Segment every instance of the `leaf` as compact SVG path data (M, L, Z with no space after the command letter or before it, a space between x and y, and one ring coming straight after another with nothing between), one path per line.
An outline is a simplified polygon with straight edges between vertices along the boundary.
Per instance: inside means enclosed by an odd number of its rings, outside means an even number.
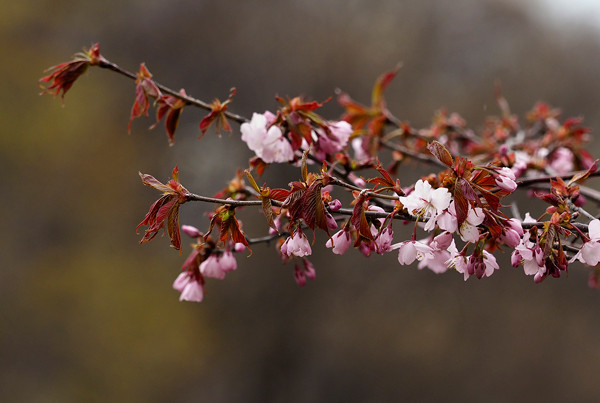
M449 151L442 144L437 141L433 141L432 143L428 144L427 148L438 160L448 167L452 167L453 163L453 159Z
M361 238L371 240L369 241L374 241L374 238L371 232L369 224L365 214L365 210L364 203L367 199L365 195L361 193L355 200L355 204L353 210L351 218L351 222L357 231L359 236L357 238L355 246L361 242Z
M399 63L394 69L385 73L378 77L373 88L372 93L372 106L377 109L381 110L385 108L385 100L383 96L383 93L394 78L399 70L403 66Z
M456 214L458 225L459 228L466 219L468 214L468 210L469 204L466 198L463 193L463 188L460 183L458 183L461 179L464 180L463 178L457 178L454 188L454 195L453 193L454 198Z
M267 221L267 224L274 230L279 234L279 230L275 224L273 216L273 212L271 199L267 197L263 197L262 200L262 209Z
M159 98L157 102L158 105L157 110L157 120L149 129L154 129L166 114L165 124L167 132L169 144L171 147L174 143L174 137L178 124L181 113L187 102L181 98L181 97L185 98L188 96L183 88L179 91L180 97L170 95L164 95Z
M229 98L225 102L221 103L219 99L215 99L210 105L211 109L210 113L202 119L199 126L203 137L210 126L216 120L216 125L215 130L218 136L222 128L222 130L231 132L232 130L227 120L225 113L227 109L228 105L233 99L233 97L236 93L236 88L231 88Z
M215 226L218 226L220 232L219 239L220 241L225 242L230 239L235 243L243 243L250 251L252 253L247 240L239 227L239 223L235 217L235 207L228 205L224 205L217 208L214 212L214 214L211 219L208 232L204 236L205 241Z
M171 241L171 246L175 249L181 251L181 242L179 226L179 210L180 204L178 203L170 209L167 221L167 231Z
M314 230L315 226L329 233L325 212L324 204L321 195L321 190L323 186L321 181L315 181L303 194L301 199L302 211L302 216L308 227Z
M277 188L275 189L271 189L269 193L269 195L270 199L275 200L282 202L283 202L288 198L290 194L290 190Z
M573 184L576 183L580 183L584 181L586 179L593 173L597 171L597 164L599 160L597 158L589 168L587 171L578 173L574 175L572 179L568 181L567 187L569 187Z
M149 102L149 97L155 98L159 98L161 95L160 91L152 79L152 74L149 72L144 63L142 63L136 79L135 97L130 116L130 120L128 126L128 130L130 133L133 120L144 115L148 116Z
M462 178L457 178L457 182L458 182L463 194L467 200L470 200L475 202L479 201L479 198L477 194L474 190L471 185L466 179Z

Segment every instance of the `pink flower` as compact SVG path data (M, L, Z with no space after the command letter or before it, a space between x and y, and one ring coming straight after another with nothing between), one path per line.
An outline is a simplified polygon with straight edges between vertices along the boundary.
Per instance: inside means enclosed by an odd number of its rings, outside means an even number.
M334 217L327 211L325 211L325 215L326 219L327 227L329 230L334 230L338 228L338 225Z
M457 229L462 241L474 243L478 241L480 233L479 234L478 226L483 222L485 217L481 208L477 207L473 209L469 204L467 216L459 228L458 227L458 222L456 215L455 203L452 201L447 208L438 215L437 220L437 225L442 229L453 234Z
M419 180L415 185L414 190L407 196L403 196L399 198L401 202L410 214L428 220L425 226L425 231L430 231L435 228L436 220L443 210L448 208L452 197L447 188L442 187L433 190L428 181Z
M527 171L531 158L526 152L520 151L515 151L514 156L515 154L515 162L511 168L511 170L516 177L520 177Z
M294 276L297 283L302 288L306 283L306 278L313 280L316 278L316 272L312 263L306 259L303 259L303 267L301 267L297 264L295 265Z
M420 261L425 258L426 255L433 255L433 251L432 248L419 241L413 241L405 241L391 246L390 250L398 249L398 260L401 265L407 265L412 264L416 260Z
M352 127L347 121L339 121L335 122L329 122L328 125L329 132L320 127L315 130L315 133L317 137L316 146L317 150L329 154L334 154L342 150L346 146L350 136L353 131Z
M341 255L345 253L348 249L351 244L351 239L350 232L344 229L342 229L332 236L327 242L325 246L328 248L333 248L332 251L335 254Z
M505 190L509 192L513 192L517 187L515 180L516 179L515 174L511 169L506 167L503 167L496 170L497 175L495 178L496 185Z
M219 279L224 279L227 272L237 269L237 263L231 251L227 250L220 255L213 253L205 260L200 264L200 271L202 275L207 277Z
M302 229L298 229L292 236L288 237L281 247L281 252L284 256L289 257L293 255L300 257L311 255L312 251L308 240L301 230Z
M503 232L499 240L512 248L514 248L521 242L521 238L524 233L521 222L518 220L513 218L506 221L507 226L503 228Z
M361 188L365 188L366 186L366 181L352 172L351 171L348 175L348 179L350 179L354 185Z
M351 143L354 153L355 159L359 164L363 164L368 162L371 158L368 149L368 137L358 137L353 139Z
M500 269L494 256L485 250L483 250L481 254L474 254L469 257L467 264L467 271L468 275L465 273L465 280L469 276L475 274L478 279L481 279L484 275L488 277L492 275L494 271Z
M460 236L463 241L468 242L476 243L479 239L480 234L477 226L481 224L485 218L482 209L478 207L473 208L469 206L467 217L465 221L461 225L458 231Z
M432 250L432 254L425 254L422 260L419 262L418 267L420 269L427 267L433 272L438 274L446 272L448 268L447 262L451 257L449 249L453 241L452 233L445 232L432 239L429 245Z
M387 226L381 231L375 239L376 251L379 254L383 254L390 250L391 244L393 240L393 231L391 226Z
M341 201L339 199L335 199L328 203L328 206L330 210L335 212L341 209L342 205Z
M452 240L450 246L448 247L448 251L450 254L450 258L446 262L449 268L454 268L458 272L464 274L464 279L465 281L469 278L469 273L467 269L467 262L468 264L467 258L464 252L459 252L456 247L454 240Z
M558 175L560 176L568 174L574 170L574 155L572 151L568 148L564 147L557 147L551 155L551 159L547 167L551 169L553 175Z
M275 116L269 112L265 112L263 115L254 113L250 122L243 123L240 129L242 133L241 139L246 142L249 148L266 163L279 162L286 162L294 159L294 152L289 141L283 135L279 126L268 126Z
M443 210L438 216L437 221L437 225L442 229L450 233L455 233L458 228L458 221L456 215L454 201L452 201L447 209Z
M188 272L182 272L176 279L173 284L173 288L181 293L180 297L180 301L202 302L204 294L203 285L203 280L201 280L201 277L197 277L193 275Z
M193 238L197 238L202 236L202 234L196 227L188 225L182 225L181 228L182 231L189 236Z
M588 229L588 233L590 240L584 243L579 252L575 255L571 261L577 259L586 264L590 266L596 266L600 261L600 220L595 219L590 222Z

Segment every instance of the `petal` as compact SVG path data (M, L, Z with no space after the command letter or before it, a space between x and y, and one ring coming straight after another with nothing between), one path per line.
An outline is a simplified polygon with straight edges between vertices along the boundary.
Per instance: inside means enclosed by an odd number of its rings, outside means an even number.
M595 219L590 222L588 229L589 234L590 238L594 241L596 241L600 240L600 221L599 219Z
M398 255L398 259L399 263L403 265L407 265L413 263L417 256L417 250L415 247L414 242L410 241L400 246Z

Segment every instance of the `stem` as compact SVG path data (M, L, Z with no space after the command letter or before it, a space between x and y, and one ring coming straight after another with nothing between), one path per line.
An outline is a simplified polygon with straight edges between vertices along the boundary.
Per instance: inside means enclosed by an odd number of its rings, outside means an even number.
M586 171L580 171L578 172L573 172L565 175L559 176L554 176L548 175L532 178L526 178L516 181L518 186L523 185L527 185L540 183L544 183L552 179L560 178L564 180L569 179L578 174L588 172ZM593 177L600 176L600 171L597 171L590 174L589 173L589 177Z
M212 107L208 104L202 101L189 96L183 96L178 92L171 89L153 80L157 87L163 92L186 102L186 104L192 105L208 111L212 111ZM137 75L124 69L113 63L107 60L101 60L98 66L104 68L114 71L131 79L137 80ZM249 121L248 119L240 115L235 114L225 110L224 115L228 118L241 124Z

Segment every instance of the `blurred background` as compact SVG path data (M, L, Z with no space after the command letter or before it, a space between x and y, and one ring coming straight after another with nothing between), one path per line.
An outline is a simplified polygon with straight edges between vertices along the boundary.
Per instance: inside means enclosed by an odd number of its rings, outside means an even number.
M492 91L498 79L513 111L522 116L540 99L562 109L563 117L582 116L593 130L600 127L600 32L591 8L576 8L577 2L487 0L423 1L189 1L121 1L85 2L55 0L3 2L0 29L5 39L0 49L4 89L0 94L2 112L0 162L3 193L0 204L2 269L0 275L0 400L7 402L125 401L129 402L486 401L596 401L600 387L600 293L587 288L587 271L575 264L568 276L534 285L532 278L506 264L491 279L463 281L461 274L438 274L398 265L395 254L367 259L355 251L334 259L321 235L313 248L317 279L299 289L293 278L293 265L282 266L271 245L256 245L253 257L238 256L239 269L223 281L209 280L204 303L181 303L171 285L189 251L185 238L183 256L170 249L166 237L141 246L134 229L158 194L140 183L138 170L166 181L177 163L183 185L196 193L212 195L226 185L252 154L239 139L239 128L219 139L211 132L198 142L198 124L205 112L189 108L184 110L174 146L169 148L163 126L148 132L154 118L137 119L129 136L126 129L134 93L134 82L106 70L90 69L67 94L65 105L49 96L39 97L37 82L47 67L69 60L72 54L99 41L102 55L132 72L144 61L157 81L207 101L226 98L230 87L239 89L231 110L246 116L276 107L275 94L325 100L339 87L366 104L375 78L402 61L404 66L386 93L391 112L417 127L427 126L435 110L443 107L461 114L473 128L481 128L485 115L498 113ZM211 206L185 205L181 222L207 229L205 213ZM267 228L257 211L241 212L249 236L260 236ZM269 169L264 180L284 186L296 171ZM409 164L407 181L429 172L430 168ZM343 110L332 100L321 112L335 119ZM589 150L598 156L598 141Z

